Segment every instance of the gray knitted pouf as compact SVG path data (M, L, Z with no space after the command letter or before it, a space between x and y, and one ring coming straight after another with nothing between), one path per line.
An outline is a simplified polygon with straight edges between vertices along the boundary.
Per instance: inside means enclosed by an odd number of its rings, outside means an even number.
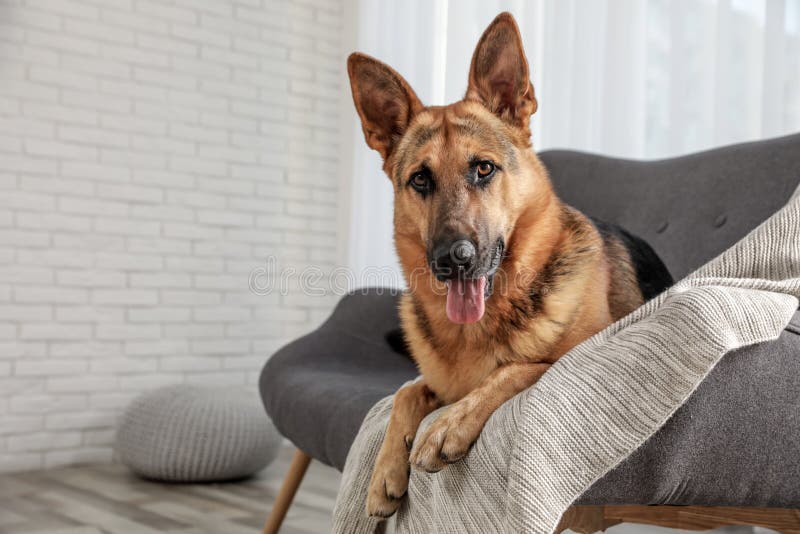
M257 396L236 390L185 385L176 385L159 388L143 394L134 400L124 413L117 433L116 448L120 461L140 476L151 479L176 482L201 482L231 480L251 475L264 468L276 457L282 439L266 414Z

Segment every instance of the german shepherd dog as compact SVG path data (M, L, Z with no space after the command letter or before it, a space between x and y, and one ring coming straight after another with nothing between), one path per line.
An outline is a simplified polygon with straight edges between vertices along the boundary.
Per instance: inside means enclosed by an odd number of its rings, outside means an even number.
M529 121L537 106L518 28L511 14L502 13L490 25L479 40L471 62L466 95L461 101L445 106L425 107L405 80L389 66L357 52L347 58L352 94L368 146L380 152L394 191L394 239L409 290L402 295L400 313L405 342L423 377L397 391L385 437L376 461L367 496L367 513L385 518L394 513L407 489L411 466L432 473L465 456L493 412L513 396L532 385L566 352L672 284L668 271L648 244L617 227L593 221L556 198L545 168L531 148ZM423 418L441 405L451 405L420 437L416 433Z

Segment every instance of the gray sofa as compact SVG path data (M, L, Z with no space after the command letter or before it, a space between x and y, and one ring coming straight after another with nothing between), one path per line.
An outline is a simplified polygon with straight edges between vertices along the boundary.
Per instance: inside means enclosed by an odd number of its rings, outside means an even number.
M736 351L726 356L688 401L661 430L618 467L596 482L578 501L583 504L655 504L800 508L800 312L778 340ZM550 151L540 154L562 199L586 213L621 226L646 239L657 251L677 280L730 246L784 204L800 182L800 134L787 137L721 148L683 157L656 161L631 161L568 151ZM396 294L375 288L344 296L325 325L276 352L263 369L260 386L265 408L279 430L309 456L341 470L364 415L377 400L390 394L417 373L411 359L391 349L385 334L397 327Z

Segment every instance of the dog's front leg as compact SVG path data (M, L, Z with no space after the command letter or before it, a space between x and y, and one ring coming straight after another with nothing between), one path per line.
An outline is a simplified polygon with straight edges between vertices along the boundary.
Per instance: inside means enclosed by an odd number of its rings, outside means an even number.
M409 472L409 454L418 428L423 418L441 405L439 401L422 379L402 388L396 393L386 433L373 470L367 496L367 513L372 516L388 517L394 513L400 505L400 500L407 491Z
M465 456L469 448L477 439L486 422L494 411L516 394L535 383L551 365L544 363L512 363L497 368L475 389L455 403L433 422L422 437L416 440L410 456L410 465L428 472L436 472L442 469L446 464L454 462Z

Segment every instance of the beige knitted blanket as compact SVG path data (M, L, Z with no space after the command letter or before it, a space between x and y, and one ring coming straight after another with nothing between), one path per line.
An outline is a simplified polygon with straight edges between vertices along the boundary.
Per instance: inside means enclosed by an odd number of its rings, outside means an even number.
M797 309L800 290L800 189L787 205L734 246L639 309L579 345L559 360L535 385L507 402L494 414L466 458L433 474L412 470L407 497L395 516L398 533L532 532L544 534L553 532L565 510L591 485L628 456L661 427L694 391L724 354L735 349L777 338ZM380 522L365 515L365 499L372 468L388 422L393 397L380 400L367 415L348 456L334 514L334 532L351 534L380 531ZM421 427L426 428L446 407L428 416Z

